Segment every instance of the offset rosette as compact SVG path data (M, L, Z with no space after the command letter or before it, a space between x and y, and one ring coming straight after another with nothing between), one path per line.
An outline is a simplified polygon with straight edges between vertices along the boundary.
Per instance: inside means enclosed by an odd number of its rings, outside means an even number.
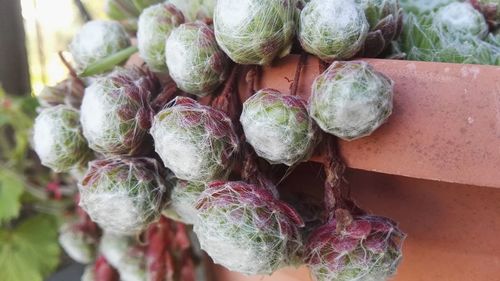
M215 35L218 43L227 55L235 62L239 64L252 64L265 65L270 64L276 57L283 57L289 54L291 49L296 27L296 20L298 12L296 7L298 3L294 0L285 0L281 1L269 0L254 1L252 0L218 0L216 6L214 14L214 21Z
M324 131L345 140L354 140L371 134L384 123L392 113L393 105L393 82L383 74L376 71L366 62L354 61L350 62L335 62L321 75L314 81L310 100L309 110L312 117Z
M87 142L82 133L82 129L79 121L80 115L78 111L68 106L62 105L43 109L35 120L33 136L33 146L43 165L47 166L57 172L66 172L76 167L84 165L91 159L92 153L88 146Z
M397 268L402 258L402 244L406 236L391 219L382 217L366 215L352 218L347 224L341 223L335 219L317 229L311 234L305 247L306 262L310 268L316 281L324 281L339 280L343 281L366 280L375 280L379 281L386 280L395 274Z
M296 256L302 246L299 228L304 225L296 211L284 203L274 198L272 194L261 187L241 182L212 182L202 194L197 203L197 207L199 214L199 220L194 226L194 230L198 237L202 248L210 255L215 262L224 266L230 270L250 275L261 274L271 274L280 267L295 264Z
M165 41L168 37L173 29L183 23L185 20L183 13L172 4L166 2L152 6L144 10L139 17L137 37L139 50L141 58L143 59L151 70L159 72L166 72L167 68L165 60Z
M156 160L149 158L111 158L111 159L91 161L89 170L79 185L79 189L81 194L80 205L89 215L95 221L104 229L113 232L125 234L134 234L144 229L151 223L158 219L162 210L167 202L171 188L165 180L167 176Z
M230 64L230 60L218 46L212 29L207 25L200 22L184 24L173 30L166 42L166 61L170 75L180 89L188 93L200 96L205 96L211 93L219 87L227 79Z
M306 4L300 15L299 39L304 50L316 56L325 61L348 59L352 57L361 50L364 45L370 27L363 10L354 0L313 0Z
M108 75L97 79L86 89L81 108L81 121L83 128L83 132L92 149L106 155L134 155L140 150L151 124L151 120L154 114L150 103L159 90L159 83L156 77L151 73L138 68L126 69L120 68Z
M307 111L306 103L302 98L295 96L286 96L275 90L271 89L265 89L259 91L247 100L243 105L243 110L240 120L244 130L247 142L251 144L259 156L274 164L284 164L291 166L297 163L308 159L311 155L318 141L318 135L317 128Z
M228 176L233 165L234 159L239 148L239 141L230 119L222 112L211 107L202 105L192 99L183 97L178 97L155 116L151 130L151 134L154 139L156 151L163 161L164 165L174 173L176 177L183 180L201 182L208 182L215 179L222 179Z

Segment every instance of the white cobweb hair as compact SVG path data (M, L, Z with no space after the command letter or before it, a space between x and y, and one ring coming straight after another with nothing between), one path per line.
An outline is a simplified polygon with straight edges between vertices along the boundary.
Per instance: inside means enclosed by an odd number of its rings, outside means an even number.
M172 187L165 181L165 175L157 161L150 158L115 158L94 161L89 164L89 170L79 185L80 195L80 205L89 215L98 224L105 230L122 234L136 234L158 219Z
M69 46L70 51L76 64L76 68L78 71L82 71L91 64L130 46L131 44L130 40L125 30L122 25L115 21L93 20L85 24L74 37Z

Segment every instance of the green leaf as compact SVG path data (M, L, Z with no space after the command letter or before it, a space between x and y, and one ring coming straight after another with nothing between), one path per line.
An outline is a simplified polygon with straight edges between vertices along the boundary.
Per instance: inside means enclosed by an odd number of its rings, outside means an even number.
M138 51L137 46L131 46L124 49L103 59L92 64L87 67L83 72L78 75L81 77L86 77L95 75L103 73L112 70L116 66L124 62L131 56Z
M4 221L9 220L18 216L21 205L20 198L24 190L24 186L22 181L16 177L17 176L4 168L1 168L4 170L0 170L0 224ZM6 279L0 279L1 281Z
M19 227L12 231L4 230L0 230L0 267L0 280L17 281L43 281L45 277L55 269L59 261L60 250L57 241L57 225L52 217L44 215L38 215L23 222Z

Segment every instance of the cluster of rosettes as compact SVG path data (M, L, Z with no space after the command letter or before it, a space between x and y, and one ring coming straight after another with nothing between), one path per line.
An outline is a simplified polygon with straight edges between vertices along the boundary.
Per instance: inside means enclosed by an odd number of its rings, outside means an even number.
M275 90L271 89L265 89L259 91L247 100L243 105L243 110L240 120L244 130L247 142L250 143L258 155L273 164L284 164L291 166L297 163L308 159L312 153L318 141L318 135L317 128L307 112L306 102L302 98L295 96L286 96Z
M379 55L390 46L393 41L398 39L402 31L403 25L403 11L399 4L399 0L358 0L364 10L367 19L370 27L363 49L359 55L366 57L375 57Z
M92 158L92 153L88 146L87 142L82 133L82 129L79 122L80 116L78 111L68 106L62 105L55 106L43 109L35 120L33 136L33 146L43 165L47 166L57 172L66 172L78 166L84 165Z
M106 155L133 155L140 149L150 127L151 119L154 114L151 105L151 101L157 93L159 88L159 83L154 75L139 68L126 69L120 68L110 74L97 79L86 89L81 108L81 122L84 135L92 149Z
M104 160L98 160L90 162L88 171L78 187L81 195L80 205L89 215L95 221L104 229L113 232L127 234L137 233L144 229L152 222L159 218L160 214L166 203L172 187L165 180L167 176L156 160L149 158L130 158L112 158Z
M195 224L198 220L197 211L195 206L198 199L201 194L205 188L205 183L189 182L180 180L173 189L171 194L171 198L168 206L163 212L164 215L175 220L180 221L187 224Z
M475 64L488 64L495 65L500 64L500 44L493 39L493 35L487 38L488 30L488 26L484 17L470 4L466 2L452 2L424 15L418 15L410 14L405 17L405 24L401 40L401 50L407 54L407 59L413 60L436 61Z
M309 110L312 117L323 130L345 140L353 140L369 135L382 125L392 113L393 103L393 82L383 74L374 70L368 63L359 61L335 62L322 74L315 79L312 88L312 93L309 103Z
M214 33L210 27L204 23L198 22L184 24L173 30L166 42L166 61L170 75L180 89L188 93L200 96L205 96L211 93L226 80L230 64L230 60L219 47L215 39Z
M303 48L308 52L313 54L323 60L330 62L334 60L348 59L352 57L361 50L365 42L370 26L367 20L364 12L360 5L351 0L347 1L331 0L313 0L306 4L302 11L300 16L299 35L299 39Z
M220 264L233 271L251 275L260 274L271 274L280 267L295 264L295 259L302 246L299 228L303 226L303 222L294 209L273 197L272 193L260 187L242 182L212 182L206 189L199 198L196 206L199 213L199 220L194 226L194 230L198 237L202 248L209 254L216 263Z
M118 52L130 46L131 44L130 40L124 28L118 22L108 21L90 21L83 26L73 39L69 47L71 53L76 66L77 71L81 72L94 63Z
M139 51L142 58L151 69L158 72L167 71L167 66L165 60L165 41L168 37L173 29L183 23L185 20L183 13L171 3L166 2L160 4L154 5L144 10L139 17L137 37Z
M202 105L194 100L186 97L177 97L163 110L156 115L150 132L154 139L156 151L163 161L164 165L174 173L176 177L183 180L199 182L208 182L212 180L226 178L230 172L237 152L239 148L239 140L231 121L224 113L211 107Z
M354 217L347 225L342 225L335 219L320 227L311 234L306 245L306 262L310 268L316 281L327 281L336 280L340 281L373 280L381 281L386 280L394 274L402 257L401 247L405 236L395 223L388 218L373 216Z
M214 14L214 24L215 34L218 44L231 59L237 63L242 64L251 64L266 65L271 63L275 58L286 56L290 52L295 32L296 20L298 12L296 0L285 0L281 1L269 0L254 1L252 0L218 0L216 6Z

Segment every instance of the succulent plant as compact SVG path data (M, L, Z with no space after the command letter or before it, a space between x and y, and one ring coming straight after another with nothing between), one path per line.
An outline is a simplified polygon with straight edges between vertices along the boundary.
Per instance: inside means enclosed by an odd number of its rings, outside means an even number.
M76 79L71 78L64 80L54 86L47 86L37 95L37 99L42 107L49 107L58 105L65 104L72 107L76 109L80 108L82 99L84 91L84 86L82 82Z
M433 25L441 32L452 34L454 36L467 35L477 36L480 38L484 38L488 33L488 26L482 14L473 8L471 4L464 2L455 2L442 7L436 11L433 17Z
M43 109L35 120L33 134L33 146L43 165L47 166L57 172L66 172L80 165L85 165L88 160L92 157L92 153L82 133L82 128L79 121L80 116L78 111L68 106L62 105Z
M270 274L281 267L293 264L302 244L299 229L303 223L296 211L284 203L274 198L272 193L261 187L241 182L212 182L202 194L197 203L200 220L194 226L194 230L198 237L202 248L210 255L215 262L224 266L230 270L250 275L259 274Z
M218 0L216 6L214 14L214 21L215 35L218 43L227 55L234 61L239 64L252 64L265 65L270 64L275 58L287 56L291 49L295 33L296 19L297 17L296 0L285 0L281 1L269 0L251 1L253 0Z
M405 23L401 40L401 50L406 53L408 59L413 60L476 64L488 64L495 65L500 63L500 51L499 46L483 40L484 31L486 26L484 20L468 3L454 3L441 7L435 12L419 16L412 14L405 16ZM463 9L468 12L454 14L456 18L452 18L444 12L450 10L449 6L455 7L450 14ZM454 4L460 4L458 7ZM436 16L439 12L440 16Z
M500 25L500 1L498 0L470 0L469 2L474 5L474 7L478 8L484 15L491 27L496 27Z
M146 280L146 267L145 248L139 244L135 237L115 234L113 233L105 232L101 240L101 245L100 250L102 254L114 268L116 268L120 275L121 281L142 281Z
M204 23L197 22L183 24L172 31L166 42L166 61L170 75L180 89L188 93L200 96L205 96L211 93L219 87L227 79L230 64L230 60L218 46L212 29Z
M216 179L225 179L230 172L234 158L239 148L239 141L230 119L221 111L200 104L192 99L184 97L177 97L155 116L151 130L155 145L155 150L163 161L164 165L174 173L177 178L188 181L207 182Z
M403 25L403 11L400 7L399 0L357 0L364 9L370 28L363 48L359 55L366 57L376 57L389 48L392 42L398 39L402 31Z
M173 4L182 11L186 19L186 22L194 22L198 20L206 23L210 23L213 19L213 15L216 3L216 0L168 0L168 2Z
M335 218L317 229L310 235L305 247L306 262L310 268L316 281L327 281L334 280L343 281L366 280L375 280L379 281L388 280L396 271L402 256L401 248L405 235L392 220L382 217L365 215L355 217L346 223L342 223Z
M436 10L441 7L456 1L457 0L399 0L401 6L406 13L411 13L416 15L425 14L429 13Z
M328 62L335 60L348 59L352 57L361 50L367 37L370 26L367 20L363 10L354 0L313 0L305 5L300 15L299 39L304 50L319 57L321 59Z
M205 184L201 183L192 182L184 181L178 181L176 185L173 189L171 195L171 199L169 204L163 212L164 215L172 219L182 222L186 224L195 224L198 219L198 213L195 207L197 201L199 197L205 188Z
M141 12L146 8L155 4L163 2L165 0L106 0L104 4L104 12L112 19L120 22L126 29L132 33L135 33L137 30L137 24L138 18Z
M125 49L131 45L130 40L124 28L118 22L95 20L86 23L74 37L70 44L69 48L76 66L77 72L82 72L90 66L90 65L117 53Z
M60 228L59 233L59 242L61 246L70 257L74 260L78 262L83 264L87 264L95 260L96 254L96 250L98 242L98 237L92 233L89 233L81 224L77 223L66 223Z
M297 96L288 96L282 95L279 91L271 89L264 89L259 91L247 100L243 105L243 111L241 115L240 120L244 130L247 142L250 143L258 155L273 164L284 164L292 166L299 162L306 160L312 153L318 140L318 134L316 125L307 112L306 102L301 98Z
M90 217L104 229L113 232L123 234L134 234L144 229L152 222L159 218L160 214L166 203L172 187L165 181L166 175L156 160L149 158L130 158L114 158L90 162L88 172L79 185L81 195L80 206L88 213Z
M84 135L88 141L91 148L96 151L106 155L134 155L140 150L151 124L151 119L154 114L150 104L153 98L159 90L159 83L156 77L151 73L138 68L125 69L119 68L108 75L97 79L86 89L81 108L81 121Z
M393 82L383 74L373 69L368 63L359 61L350 62L334 62L324 73L317 77L313 84L309 110L312 117L323 130L345 140L353 140L369 135L384 123L392 113L393 103Z
M165 42L172 30L184 22L185 20L183 13L172 4L167 2L152 6L144 10L139 17L137 37L139 52L141 57L146 63L151 70L158 72L166 72L167 70L165 55Z

